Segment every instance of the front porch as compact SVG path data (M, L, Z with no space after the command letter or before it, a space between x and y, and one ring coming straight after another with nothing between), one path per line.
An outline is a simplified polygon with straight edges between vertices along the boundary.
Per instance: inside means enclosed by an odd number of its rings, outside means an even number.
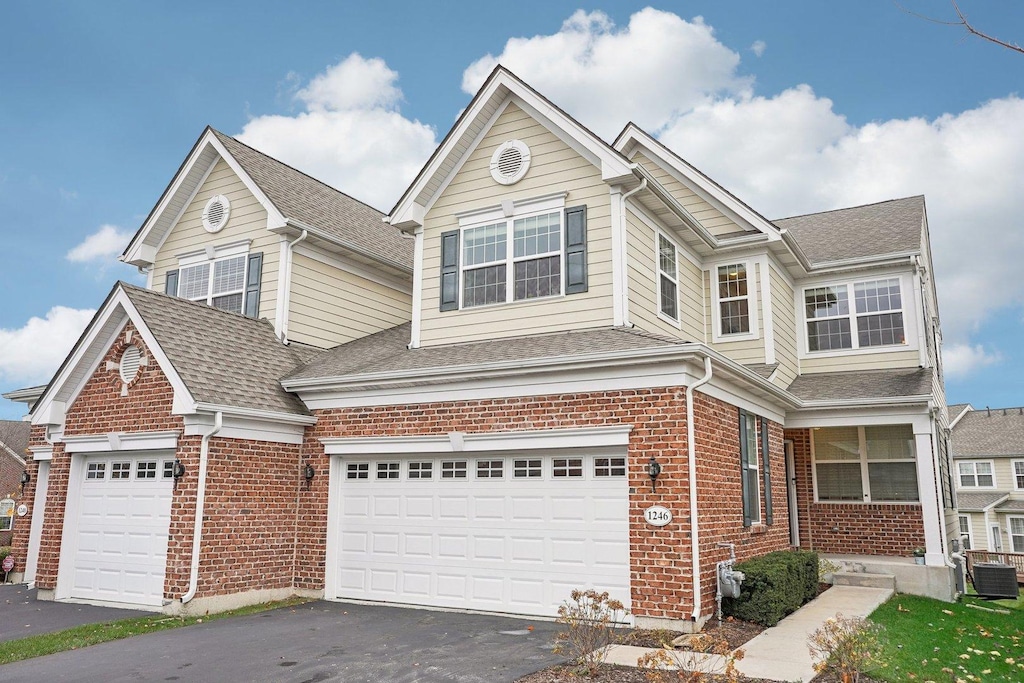
M838 568L823 577L823 581L837 585L847 585L881 587L891 587L897 592L924 596L950 602L954 601L957 595L954 568L949 566L917 564L913 557L840 554L822 554L820 558Z

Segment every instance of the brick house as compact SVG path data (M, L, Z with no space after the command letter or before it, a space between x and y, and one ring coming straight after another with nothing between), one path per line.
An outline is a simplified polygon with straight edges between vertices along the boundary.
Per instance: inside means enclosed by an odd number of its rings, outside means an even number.
M121 258L149 273L146 289L118 283L51 383L14 397L33 403L28 530L15 533L14 552L42 598L98 601L176 611L218 609L295 594L551 617L572 588L596 586L626 601L637 624L699 628L713 612L716 561L799 547L901 567L915 548L926 547L926 564L900 587L952 599L955 534L939 350L940 339L924 201L920 196L771 222L631 123L612 144L601 140L501 66L490 77L387 216L210 128L205 131ZM657 519L644 517L653 506L668 510Z
M0 420L0 547L10 546L13 527L17 519L15 511L14 501L20 491L22 474L26 468L25 456L29 437L30 427L26 422Z

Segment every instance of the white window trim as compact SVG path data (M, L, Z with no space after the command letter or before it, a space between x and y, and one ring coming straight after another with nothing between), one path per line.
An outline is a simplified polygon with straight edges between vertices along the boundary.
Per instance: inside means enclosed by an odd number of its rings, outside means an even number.
M244 313L246 294L248 283L248 257L251 239L218 246L211 246L201 252L194 252L178 256L179 277L178 282L178 296L193 301L201 302L213 307L213 299L240 293L242 297L240 313ZM214 294L213 290L215 263L222 261L243 257L243 279L241 289ZM196 267L209 263L206 297L190 298L181 296L182 271L190 268Z
M753 418L752 429L754 440L752 452L753 460L750 464L744 461L744 469L755 473L753 490L754 496L753 506L750 516L751 525L758 525L762 523L761 506L761 485L762 479L761 475L759 449L762 441L758 429L759 420L752 412L742 411L743 427L740 434L742 449L747 430L747 417ZM741 480L741 495L743 491L743 484ZM748 472L744 472L744 478Z
M957 488L967 490L995 490L998 485L995 465L993 460L956 460L956 466ZM977 463L988 464L991 469L991 473L993 481L992 486L981 486L977 485L978 478L977 471ZM962 484L960 469L960 465L969 464L973 466L973 474L975 485L971 486Z
M499 306L527 304L538 301L548 301L565 298L566 283L565 252L565 193L539 198L535 201L525 200L503 207L493 208L465 215L459 219L459 249L458 310L484 310ZM546 252L518 258L514 257L514 224L516 220L524 219L557 212L559 216L559 250L555 252ZM523 261L556 256L560 259L559 293L546 296L520 299L514 299L515 289L514 264ZM504 261L498 261L466 265L464 255L466 231L476 228L502 222L506 224L506 255ZM463 299L466 271L499 265L503 263L506 269L505 300L492 303L466 307Z
M807 282L800 286L794 288L797 310L797 318L800 329L797 334L800 358L822 358L918 350L917 339L917 323L915 310L907 296L908 291L912 297L914 293L913 283L905 275L880 273L850 279ZM880 346L859 347L859 337L856 325L856 306L853 284L885 279L899 279L905 343ZM817 351L809 351L808 327L807 323L815 319L807 318L806 303L806 294L807 290L835 286L846 286L850 305L850 315L837 317L850 317L852 348Z
M669 325L681 330L681 308L680 265L680 258L682 254L682 248L669 234L657 228L654 232L654 261L655 280L654 285L656 296L657 316ZM675 278L669 278L676 284L676 308L678 319L674 319L662 312L662 295L660 282L663 272L660 265L660 241L662 237L673 246L676 270Z
M1024 476L1024 460L1016 459L1011 461L1010 467L1011 469L1011 474L1013 481L1013 490L1018 491L1024 491L1024 486L1019 485L1018 476ZM1018 473L1017 468L1018 464L1022 467L1022 472Z
M974 542L973 525L973 521L972 516L968 513L958 513L958 526L961 519L966 519L967 523L967 531L965 534L961 528L959 531L960 538L966 537L968 544L972 550L977 548Z
M758 298L760 279L755 268L762 263L755 259L743 258L722 260L709 265L708 274L712 304L712 341L716 343L724 342L756 340L760 338ZM721 334L721 301L719 296L718 279L718 268L742 264L746 269L748 294L744 297L734 297L727 300L747 299L750 331L746 333L726 334Z
M1020 520L1022 525L1024 525L1024 515L1007 515L1006 520L1006 531L1009 544L1009 552L1024 552L1024 534L1014 534L1012 527L1012 520ZM1014 538L1021 538L1021 543L1019 549L1014 542Z
M813 429L810 438L812 467L812 478L814 502L822 504L847 505L873 504L921 506L921 500L914 501L874 500L871 498L869 471L868 467L870 462L867 456L867 441L865 431L865 426L879 426L877 425L857 425L858 433L861 477L863 500L823 500L819 498L817 478L817 466L818 462ZM917 463L917 445L915 437L914 442L914 457L874 461L887 463L910 462ZM852 463L852 460L822 460L821 463ZM921 484L918 473L915 468L915 477L917 478L918 494L920 499Z

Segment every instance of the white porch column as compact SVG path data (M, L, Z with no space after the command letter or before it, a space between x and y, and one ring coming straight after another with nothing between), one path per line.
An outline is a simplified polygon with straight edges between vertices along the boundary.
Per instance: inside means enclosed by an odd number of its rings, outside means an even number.
M921 426L915 425L914 430L918 485L925 539L925 564L932 566L945 566L945 552L941 521L942 512L937 493L932 437L930 423Z

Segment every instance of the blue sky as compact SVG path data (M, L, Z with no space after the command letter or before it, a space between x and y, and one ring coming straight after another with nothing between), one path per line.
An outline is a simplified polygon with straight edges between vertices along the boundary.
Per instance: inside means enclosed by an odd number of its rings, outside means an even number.
M947 354L949 400L996 406L1024 405L1024 364L1018 340L1024 330L1024 288L1016 274L1024 253L1024 125L1024 57L964 35L962 30L911 17L891 2L751 2L716 2L634 3L520 2L489 6L480 3L196 2L4 3L5 38L0 45L0 209L4 266L0 274L0 392L46 381L115 280L139 278L133 269L117 263L115 255L149 212L205 125L209 123L387 210L469 99L482 74L498 59L609 140L632 118L762 212L778 217L920 193L927 197ZM962 0L961 6L975 23L1010 41L1024 41L1024 4ZM905 7L950 20L953 10L941 1L906 0ZM0 417L17 418L19 406L1 402Z

